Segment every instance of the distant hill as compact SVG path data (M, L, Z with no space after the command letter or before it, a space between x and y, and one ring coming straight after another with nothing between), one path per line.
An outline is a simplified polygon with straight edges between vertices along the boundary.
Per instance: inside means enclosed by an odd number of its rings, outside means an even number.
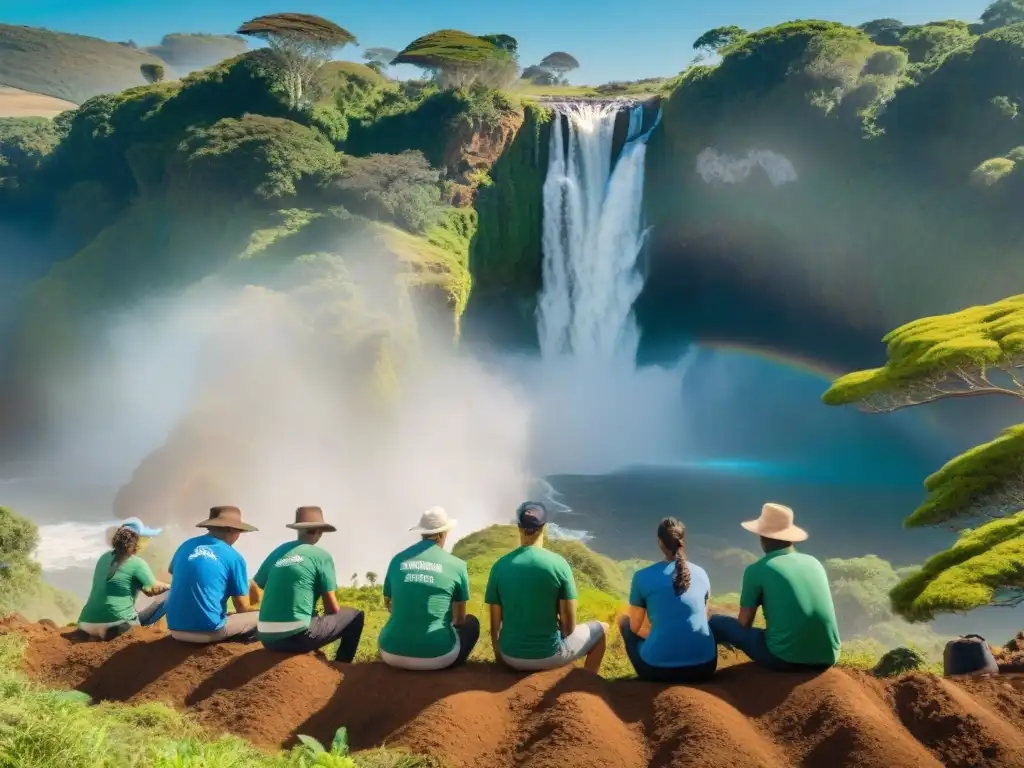
M0 24L0 84L65 100L78 104L95 95L119 91L145 83L139 69L145 63L167 64L155 55L132 46L91 37L49 31L44 29ZM168 70L167 77L175 76Z
M80 104L94 95L116 92L145 83L139 68L144 63L163 64L167 79L173 79L243 53L247 48L246 40L237 36L174 33L166 35L157 46L141 48L131 41L113 42L102 39L35 28L0 24L0 84Z
M0 86L0 118L23 117L40 117L51 118L64 111L76 108L76 104L68 101L37 93L30 92L6 86Z

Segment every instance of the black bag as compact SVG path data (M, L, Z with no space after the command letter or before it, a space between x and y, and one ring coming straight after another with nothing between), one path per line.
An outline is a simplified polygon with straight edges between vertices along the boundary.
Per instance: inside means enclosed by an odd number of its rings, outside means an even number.
M987 642L980 635L970 634L950 641L946 644L944 652L944 676L964 675L997 674L999 669Z

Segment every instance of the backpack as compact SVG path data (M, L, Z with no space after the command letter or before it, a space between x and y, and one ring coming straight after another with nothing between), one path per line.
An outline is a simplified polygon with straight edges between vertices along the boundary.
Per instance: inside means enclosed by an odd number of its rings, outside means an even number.
M944 676L993 674L997 674L999 669L991 650L984 638L975 634L969 634L950 641L945 646L943 658Z

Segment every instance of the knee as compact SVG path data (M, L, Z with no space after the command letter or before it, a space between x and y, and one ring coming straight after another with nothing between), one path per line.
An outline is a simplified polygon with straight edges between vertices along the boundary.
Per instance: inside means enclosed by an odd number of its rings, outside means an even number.
M598 633L602 639L606 638L609 632L609 624L605 622L595 622L596 626L600 628Z

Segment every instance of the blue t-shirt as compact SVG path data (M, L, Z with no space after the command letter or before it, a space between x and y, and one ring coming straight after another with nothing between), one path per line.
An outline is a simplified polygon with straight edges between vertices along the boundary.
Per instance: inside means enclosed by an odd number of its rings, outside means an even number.
M249 595L249 582L245 560L232 546L210 535L202 535L184 542L175 552L169 568L172 578L170 591L166 604L167 625L170 630L185 632L211 632L223 627L227 616L227 602L230 597Z
M675 561L662 561L640 570L633 576L629 601L630 605L646 609L651 626L648 638L640 645L640 658L652 667L676 667L700 665L712 660L717 654L716 642L710 632L706 611L706 599L710 592L710 583L706 571L689 562L690 586L682 595L675 595L671 578L675 568Z

